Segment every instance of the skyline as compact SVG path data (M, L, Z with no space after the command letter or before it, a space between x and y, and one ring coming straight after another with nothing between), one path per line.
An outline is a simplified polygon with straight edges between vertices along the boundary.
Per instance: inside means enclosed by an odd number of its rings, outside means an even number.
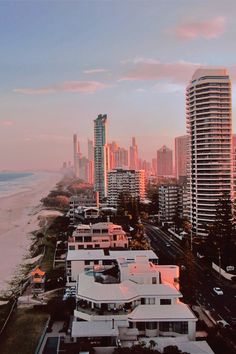
M58 169L63 161L72 160L73 156L72 141L73 134L78 133L82 154L86 152L87 138L91 139L93 135L93 121L100 113L108 115L108 141L117 141L121 147L128 147L132 136L136 137L141 158L150 160L156 155L156 151L164 144L173 149L175 136L186 135L185 100L185 90L195 70L201 66L227 67L233 86L233 122L235 115L235 91L236 70L234 40L236 29L234 15L236 8L234 1L229 1L225 4L220 1L208 1L179 1L178 5L172 1L130 2L52 2L34 3L13 1L0 3L0 37L2 48L2 54L0 60L1 89L0 120L0 149L5 152L0 156L0 169Z

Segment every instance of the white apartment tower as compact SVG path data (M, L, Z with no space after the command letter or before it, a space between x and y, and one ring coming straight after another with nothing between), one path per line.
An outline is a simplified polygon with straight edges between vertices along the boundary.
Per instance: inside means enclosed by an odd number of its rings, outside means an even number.
M192 230L199 236L203 237L207 235L206 226L213 223L215 219L217 201L226 193L232 195L232 174L231 151L232 124L231 111L231 84L229 76L225 69L207 69L198 69L194 74L190 83L187 88L186 97L186 105L187 127L190 140L189 151L189 177L190 221L192 225Z
M119 201L119 197L120 193L125 192L130 193L131 196L139 198L141 200L145 199L145 170L132 170L120 169L116 169L108 172L108 201L109 205L117 206Z
M101 201L106 196L107 192L107 173L109 165L108 153L107 140L107 115L100 114L94 121L94 187L95 191L99 192L99 197Z

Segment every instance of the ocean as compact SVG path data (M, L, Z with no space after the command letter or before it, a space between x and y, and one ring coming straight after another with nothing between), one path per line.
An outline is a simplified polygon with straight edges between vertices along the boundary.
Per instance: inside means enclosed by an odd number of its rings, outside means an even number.
M0 197L5 197L13 195L17 193L27 191L31 189L33 185L43 177L44 173L34 173L26 172L18 173L2 172L4 173L0 173Z

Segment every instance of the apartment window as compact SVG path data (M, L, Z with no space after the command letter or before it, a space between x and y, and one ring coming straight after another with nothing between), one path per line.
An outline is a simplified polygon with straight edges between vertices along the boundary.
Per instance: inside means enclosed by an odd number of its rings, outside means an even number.
M157 278L156 277L152 277L152 284L157 284Z
M91 242L91 236L85 236L84 238L84 242Z
M108 234L108 229L102 229L102 234Z
M83 242L83 238L80 236L78 237L77 235L75 238L76 242Z
M99 248L101 246L99 244L95 244L95 248Z
M117 241L117 235L113 235L113 241Z
M85 260L84 263L86 265L90 265L90 261L89 260Z
M75 246L73 245L74 246L69 246L69 250L75 250Z
M100 231L102 230L98 229L93 229L93 234L100 234Z
M84 245L78 245L78 249L84 249Z
M99 263L99 261L98 260L94 260L94 265L98 265Z
M160 305L171 305L171 299L160 299Z
M152 330L157 329L157 323L155 322L147 322L146 325L146 329Z
M155 298L146 298L146 304L153 305L155 304Z

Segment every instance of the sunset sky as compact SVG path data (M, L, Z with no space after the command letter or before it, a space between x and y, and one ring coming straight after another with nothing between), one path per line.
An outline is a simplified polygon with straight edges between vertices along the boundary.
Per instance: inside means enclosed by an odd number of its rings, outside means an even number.
M109 115L109 141L116 140L122 147L129 147L132 136L136 136L141 157L149 159L155 157L157 148L164 144L172 148L174 136L185 134L185 88L193 73L200 66L222 66L228 68L233 82L233 118L236 111L236 44L236 0L159 0L75 1L0 1L0 43L1 47L0 64L0 169L30 169L59 168L63 161L72 160L72 136L75 132L79 135L83 152L86 153L86 140L93 137L93 120L100 113Z

